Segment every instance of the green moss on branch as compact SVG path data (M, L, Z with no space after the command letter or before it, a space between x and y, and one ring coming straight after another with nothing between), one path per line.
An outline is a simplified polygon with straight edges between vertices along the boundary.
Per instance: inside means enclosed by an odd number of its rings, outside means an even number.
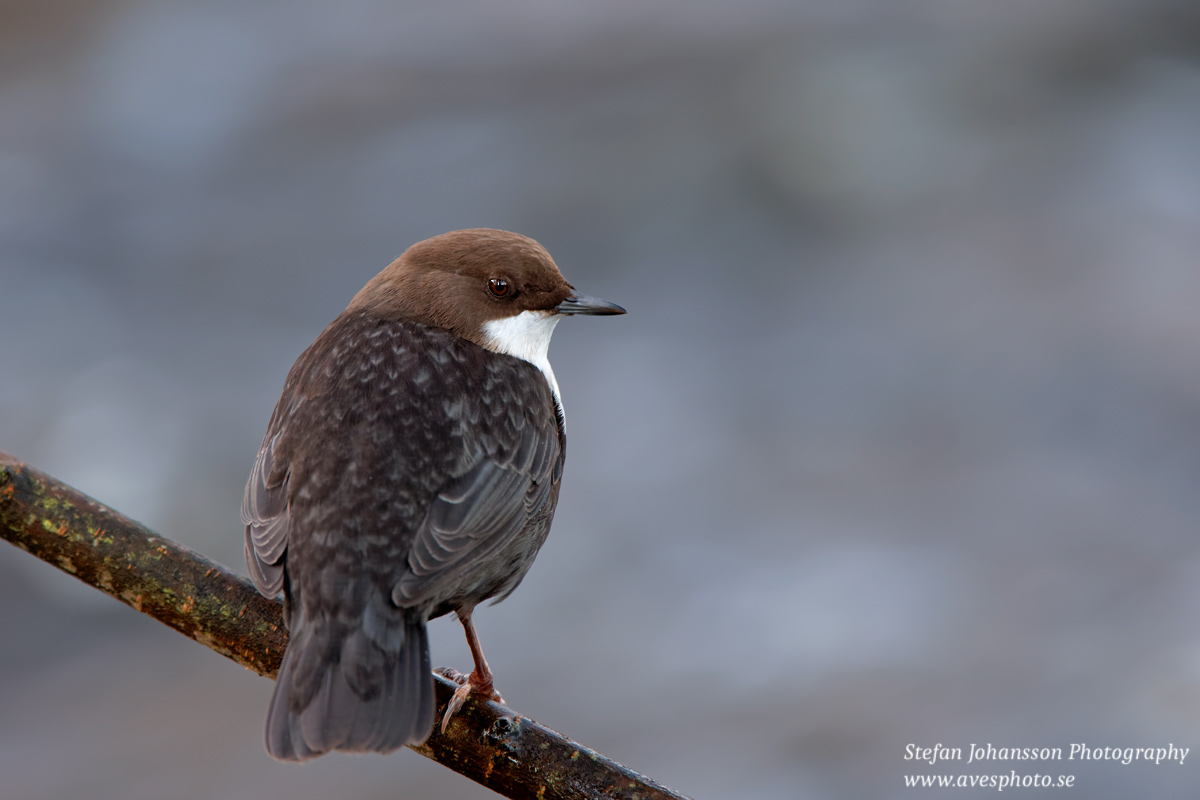
M275 678L288 639L279 604L260 595L250 582L184 546L167 539L38 470L0 452L0 537L261 675ZM436 729L427 742L414 750L510 798L549 800L572 798L621 798L625 800L687 800L649 779L500 705L470 701L454 718L444 735ZM456 686L435 674L440 717ZM9 606L0 613L21 613Z

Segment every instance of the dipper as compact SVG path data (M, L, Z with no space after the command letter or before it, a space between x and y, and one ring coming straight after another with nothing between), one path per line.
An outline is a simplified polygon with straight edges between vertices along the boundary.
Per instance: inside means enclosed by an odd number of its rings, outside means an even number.
M558 498L565 451L564 417L559 390L547 354L552 331L563 316L623 314L624 308L574 291L543 246L528 237L500 230L476 229L452 232L417 243L372 279L296 361L284 384L245 490L242 508L247 566L256 588L270 598L282 593L290 637L266 720L266 749L276 759L302 761L330 751L387 752L426 740L434 722L435 706L426 621L454 611L464 627L475 665L444 713L442 730L472 692L501 702L470 618L475 606L486 599L503 600L519 585L548 534Z

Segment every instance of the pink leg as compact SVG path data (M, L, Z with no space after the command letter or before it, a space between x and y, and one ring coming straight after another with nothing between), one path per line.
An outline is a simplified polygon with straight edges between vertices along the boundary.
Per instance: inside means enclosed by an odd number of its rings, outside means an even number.
M456 611L460 622L463 626L474 663L474 669L455 693L448 706L441 724L441 731L444 733L453 715L459 711L470 694L479 694L503 705L503 699L494 687L493 677L479 642L471 617L471 609Z

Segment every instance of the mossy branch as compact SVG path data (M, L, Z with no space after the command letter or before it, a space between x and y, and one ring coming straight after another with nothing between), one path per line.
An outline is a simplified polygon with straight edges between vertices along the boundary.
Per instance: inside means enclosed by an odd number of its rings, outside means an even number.
M259 674L274 679L288 641L279 603L262 597L247 580L185 547L162 537L61 482L0 452L0 537ZM624 798L628 800L687 800L665 787L500 705L471 701L455 716L445 735L436 730L426 743L412 749L507 797L552 800L556 798ZM456 686L435 674L440 717Z

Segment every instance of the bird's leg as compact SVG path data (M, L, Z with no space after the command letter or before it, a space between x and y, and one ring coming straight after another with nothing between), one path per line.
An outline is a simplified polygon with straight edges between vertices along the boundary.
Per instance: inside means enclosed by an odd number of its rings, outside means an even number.
M442 674L460 684L448 705L441 724L441 731L444 733L453 715L459 711L470 694L480 694L493 701L504 704L503 698L494 688L493 677L479 642L471 617L472 609L460 609L455 613L463 626L474 663L474 670L463 680L461 673L446 669Z

